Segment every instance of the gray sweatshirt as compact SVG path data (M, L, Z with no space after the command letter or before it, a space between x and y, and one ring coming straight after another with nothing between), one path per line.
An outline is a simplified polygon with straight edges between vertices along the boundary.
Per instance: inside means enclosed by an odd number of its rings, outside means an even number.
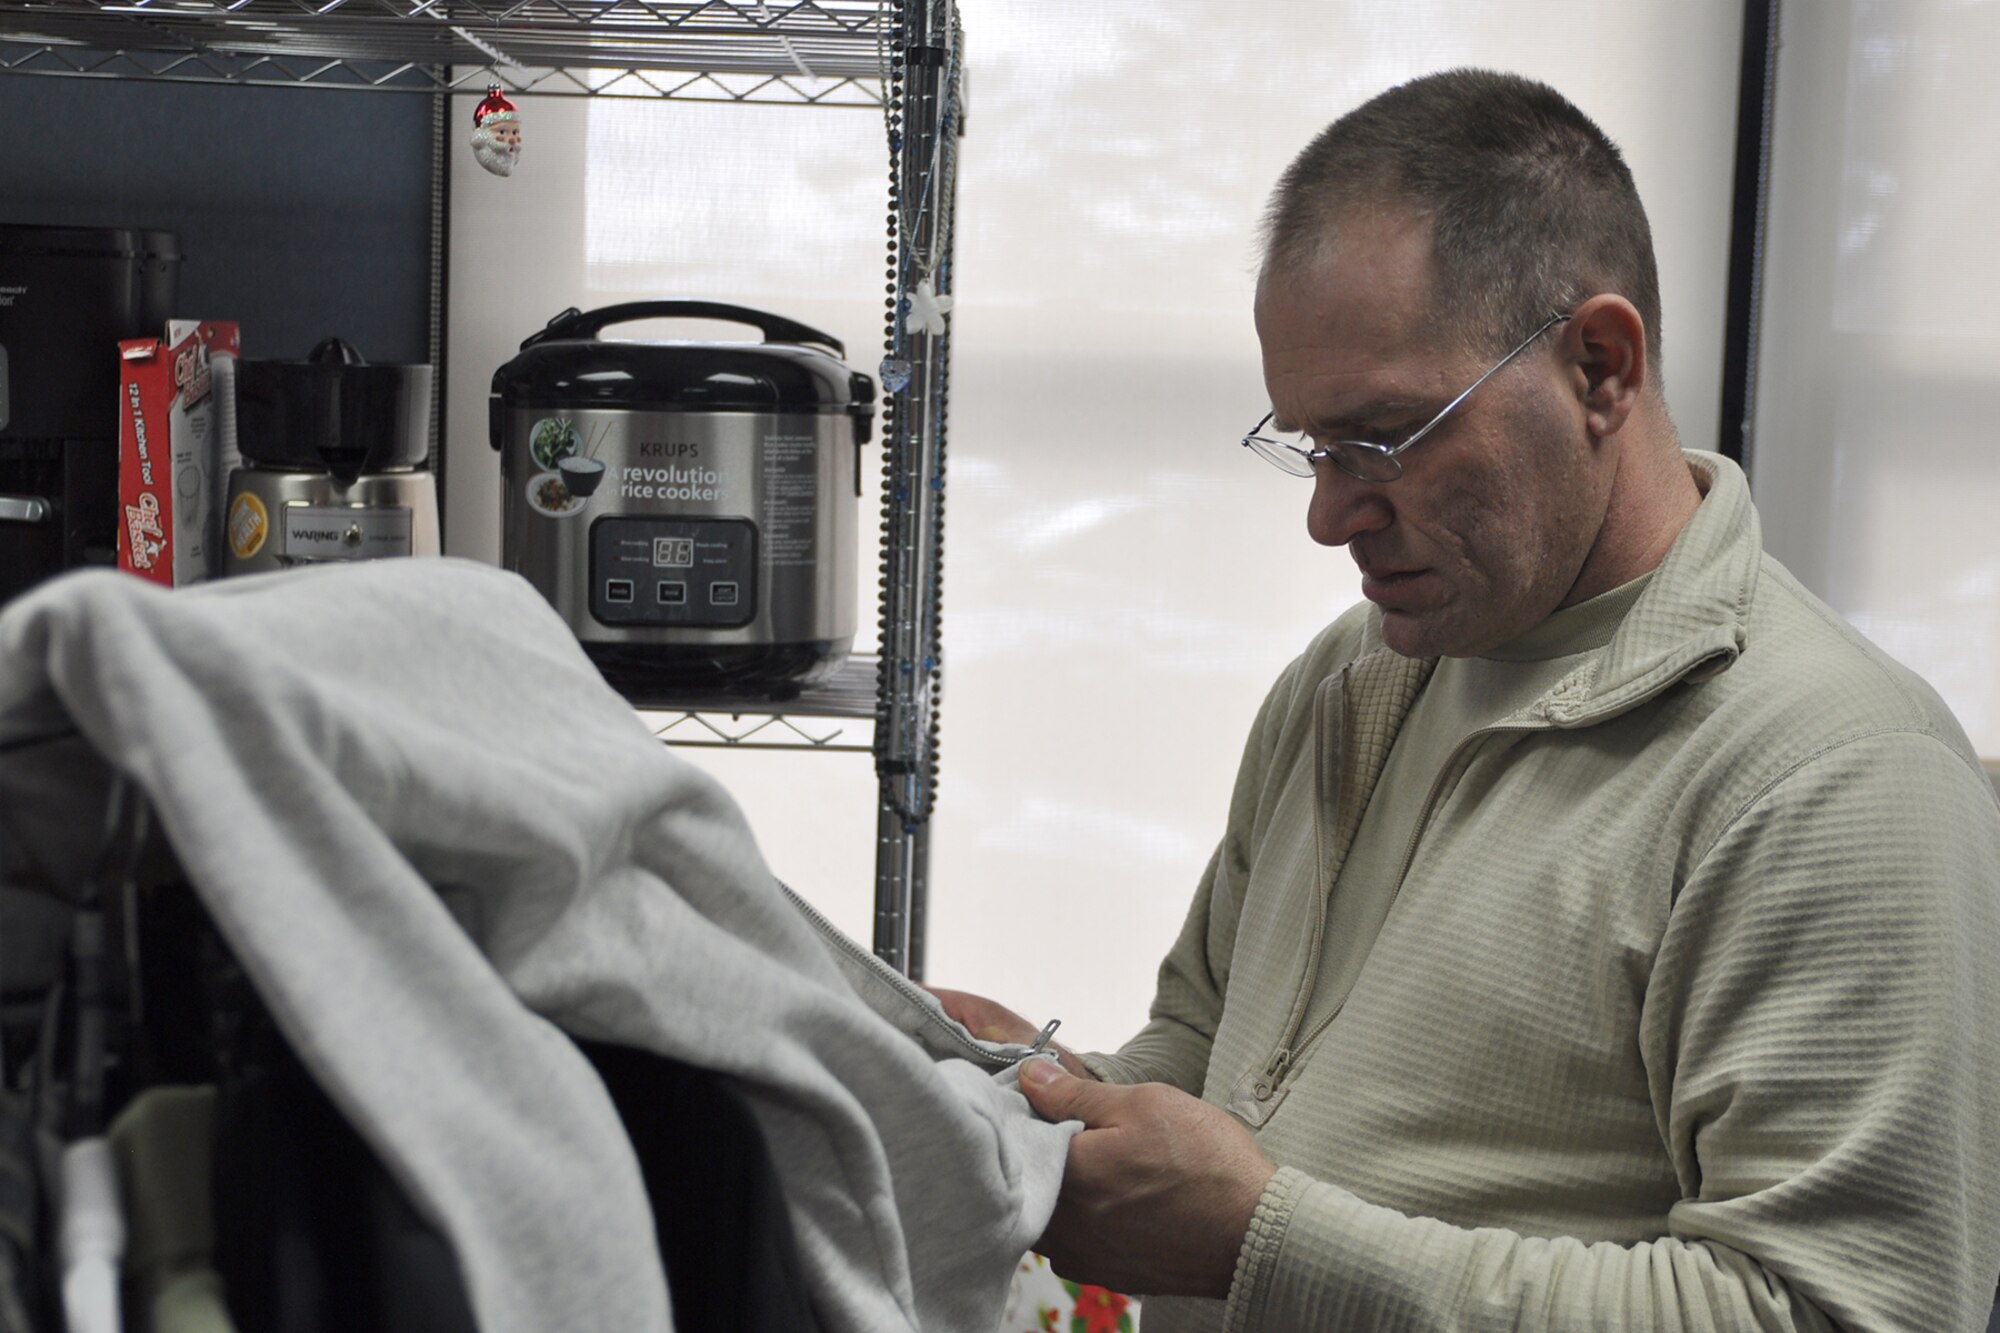
M730 1075L761 1121L784 1187L815 1309L830 1330L989 1330L999 1314L1013 1267L1052 1211L1072 1126L1041 1123L1011 1084L1017 1048L976 1044L925 996L834 932L774 882L736 805L712 779L660 744L596 674L561 621L526 583L483 566L450 560L380 562L249 578L172 593L112 572L71 575L20 599L0 620L0 788L41 788L41 801L0 814L0 866L51 840L50 809L101 810L108 771L60 745L16 743L74 726L95 751L144 791L182 868L302 1059L454 1248L484 1330L662 1330L672 1327L647 1197L616 1110L566 1033L641 1047Z

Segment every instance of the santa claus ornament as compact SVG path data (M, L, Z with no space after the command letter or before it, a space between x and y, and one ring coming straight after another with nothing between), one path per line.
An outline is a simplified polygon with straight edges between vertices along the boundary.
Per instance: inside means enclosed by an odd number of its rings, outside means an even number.
M511 174L521 149L521 124L516 106L504 96L499 85L489 85L486 95L472 113L475 129L471 139L471 146L480 165L489 172L504 177Z

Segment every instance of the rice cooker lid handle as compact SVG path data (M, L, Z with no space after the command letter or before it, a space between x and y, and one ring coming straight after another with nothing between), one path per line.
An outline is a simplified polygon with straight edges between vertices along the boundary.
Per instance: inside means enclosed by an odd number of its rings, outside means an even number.
M833 336L779 315L733 304L690 300L658 300L616 304L585 313L573 307L552 318L545 328L529 336L520 345L523 350L546 341L594 339L608 325L652 318L696 318L743 323L760 329L766 341L819 346L830 350L836 358L845 359L844 344Z

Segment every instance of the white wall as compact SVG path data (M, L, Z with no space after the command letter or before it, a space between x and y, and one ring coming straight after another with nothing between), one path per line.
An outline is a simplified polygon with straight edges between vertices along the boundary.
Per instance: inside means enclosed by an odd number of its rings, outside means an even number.
M1752 476L1769 549L1845 617L1939 689L1985 757L2000 757L2000 441L2000 252L1993 241L2000 212L2000 107L1991 92L2000 55L2000 3L1957 0L1825 0L1783 7Z
M1325 123L1396 80L1456 64L1485 64L1548 79L1578 102L1625 148L1652 216L1662 267L1669 397L1688 443L1713 447L1719 379L1740 6L1731 0L1636 0L1587 12L1554 0L1319 3L960 0L969 39L970 117L963 145L949 475L943 771L934 840L929 977L1003 997L1038 1019L1061 1015L1072 1043L1113 1045L1143 1021L1155 971L1219 830L1244 731L1270 680L1309 636L1358 597L1350 560L1308 542L1302 524L1309 485L1257 463L1234 445L1264 406L1250 317L1254 222L1278 170ZM522 100L529 146L514 179L487 178L463 154L455 177L449 541L455 551L492 557L497 485L484 439L485 374L556 310L656 294L759 302L845 337L856 366L880 358L883 152L879 117L864 112ZM865 756L698 753L744 800L774 866L865 940L872 884L874 786Z

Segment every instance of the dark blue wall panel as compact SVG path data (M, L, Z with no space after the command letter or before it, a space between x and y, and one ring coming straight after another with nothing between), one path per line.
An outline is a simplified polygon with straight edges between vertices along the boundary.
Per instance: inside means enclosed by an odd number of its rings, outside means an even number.
M319 338L338 333L375 361L427 361L433 104L431 95L235 87L0 74L0 222L159 228L179 233L183 253L180 316L240 320L246 357L302 357Z

